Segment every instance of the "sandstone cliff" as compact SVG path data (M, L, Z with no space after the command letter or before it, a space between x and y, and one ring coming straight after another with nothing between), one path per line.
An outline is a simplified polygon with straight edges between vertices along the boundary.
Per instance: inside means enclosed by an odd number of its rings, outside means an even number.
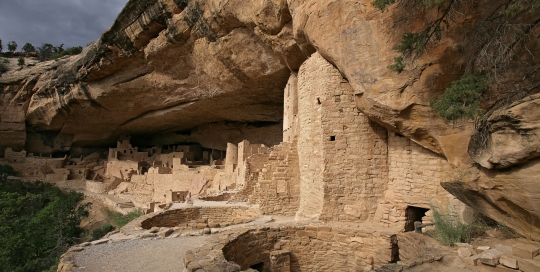
M439 97L450 84L464 73L471 53L477 47L471 39L479 28L505 1L474 1L449 18L440 41L432 43L424 54L409 62L403 72L397 73L387 68L399 54L394 50L405 32L423 28L426 16L441 17L445 8L422 9L409 6L403 1L382 11L374 7L369 0L354 1L292 0L225 1L221 0L133 0L128 3L115 22L97 41L87 47L80 55L48 62L2 75L0 81L2 115L0 120L1 146L37 153L72 152L78 148L110 147L122 133L131 133L140 142L163 145L181 142L198 142L206 147L225 150L227 141L238 142L244 139L269 145L282 142L283 92L293 73L294 78L304 62L316 52L337 71L324 85L344 87L343 94L354 98L355 108L364 115L354 120L332 120L338 125L368 121L441 156L453 167L478 166L481 178L447 180L445 188L471 207L520 230L532 228L538 239L540 224L540 211L535 207L537 180L532 178L538 169L536 157L540 156L538 133L538 96L534 88L525 96L521 96L489 113L479 126L470 121L447 122L432 111L429 101ZM314 104L300 104L299 118L312 127L300 127L299 145L307 145L326 134L320 124L309 122L321 117L311 94L299 93ZM536 14L523 13L518 22L531 25L530 32L534 38L528 41L529 54L515 55L532 68L538 67L540 28L534 23ZM312 164L322 166L329 157L338 165L346 157L317 155L317 144L310 150L299 151L301 177L323 185L328 177L302 173L303 165ZM342 205L350 217L364 218L363 211L376 204L383 192L374 190L359 203ZM326 203L318 202L299 213L308 218L324 216L335 211L324 209ZM515 75L510 72L500 78L500 88L507 88ZM374 188L387 186L383 179L372 178ZM304 191L300 194L328 194L322 188L318 191ZM304 74L302 82L319 80ZM374 141L379 130L374 129L374 137L366 136L366 141ZM494 103L488 98L484 98L485 109ZM362 175L378 176L375 170ZM437 177L436 183L443 181L443 177Z

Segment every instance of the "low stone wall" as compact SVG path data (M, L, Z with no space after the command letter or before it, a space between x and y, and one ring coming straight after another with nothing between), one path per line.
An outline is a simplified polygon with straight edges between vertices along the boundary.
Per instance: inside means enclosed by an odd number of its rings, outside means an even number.
M213 228L217 228L250 222L257 218L261 215L258 209L240 206L220 207L208 207L194 206L192 207L187 207L148 214L138 218L124 226L121 231L126 235L130 235L140 231L154 227L176 227L180 229L200 229L208 227Z
M323 225L315 226L305 226L298 223L292 223L287 225L277 225L263 228L225 232L211 239L210 243L204 247L188 251L184 257L184 271L236 271L245 270L251 267L256 267L265 271L368 271L379 268L390 263L398 260L397 236L390 232L327 226Z

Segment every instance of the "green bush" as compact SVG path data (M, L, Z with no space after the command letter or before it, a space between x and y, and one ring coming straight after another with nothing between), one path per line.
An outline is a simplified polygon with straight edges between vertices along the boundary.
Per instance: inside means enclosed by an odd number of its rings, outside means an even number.
M19 173L13 169L14 168L9 165L1 165L0 163L0 174L6 174L10 176L18 176Z
M124 215L120 213L108 210L106 210L107 215L111 221L114 226L118 229L119 229L136 218L142 216L143 212L139 209L137 209L133 211L128 213L129 214Z
M431 235L443 244L451 246L457 243L463 242L468 243L475 234L479 232L482 232L480 227L470 224L466 224L462 223L460 219L456 217L441 213L437 207L431 206L431 208L433 215L433 219L435 228L435 232L431 233Z
M389 69L395 72L400 73L403 71L406 65L403 62L403 57L399 56L401 57L398 57L394 58L394 64L388 66Z
M0 75L8 71L9 70L5 64L4 63L0 63Z
M372 2L372 5L377 8L381 10L383 10L388 5L395 3L396 0L376 0Z
M92 240L97 240L101 238L111 231L115 229L114 228L111 224L106 223L101 227L92 231L91 238L92 236Z
M480 107L480 98L488 85L486 76L482 73L476 73L472 74L465 74L460 79L453 82L450 87L448 87L440 98L430 101L431 108L440 116L448 120L453 121L461 119L472 119L483 112Z
M23 67L25 63L25 59L22 57L21 56L18 60L18 61L17 65L21 67L21 68Z
M77 243L81 230L79 229L80 219L88 215L87 205L78 205L84 196L80 193L72 192L64 192L54 185L42 182L30 182L10 181L0 183L0 272L9 271L41 271L48 270L58 262L60 256L71 246Z

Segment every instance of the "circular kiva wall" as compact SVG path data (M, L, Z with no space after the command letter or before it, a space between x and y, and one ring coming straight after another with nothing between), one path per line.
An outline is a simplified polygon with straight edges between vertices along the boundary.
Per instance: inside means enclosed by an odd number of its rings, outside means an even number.
M366 231L359 229L352 229L334 228L326 226L287 226L271 227L245 231L237 235L223 233L230 239L215 239L223 242L221 251L213 250L207 251L200 249L188 252L184 258L186 271L195 271L216 268L220 271L237 271L251 268L261 271L368 271L379 268L388 263L397 261L397 247L394 234L375 231ZM220 245L213 245L207 248L218 249ZM230 269L232 265L236 265L238 270Z
M153 227L177 227L189 229L199 229L207 227L215 228L224 227L231 225L245 223L249 222L260 216L259 210L241 206L225 207L195 207L187 207L179 209L168 210L154 214L150 214L140 221L140 226L144 229L149 229Z

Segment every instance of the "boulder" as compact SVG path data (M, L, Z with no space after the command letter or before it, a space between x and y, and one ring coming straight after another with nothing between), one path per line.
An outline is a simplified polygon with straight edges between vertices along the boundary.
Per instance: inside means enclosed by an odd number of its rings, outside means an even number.
M469 146L469 153L474 160L485 168L504 168L523 163L540 156L540 124L537 123L540 116L540 94L536 94L531 96L527 96L509 105L491 113L486 119L481 130L477 130L471 139Z
M499 264L499 259L503 254L504 253L500 251L495 249L489 249L480 254L480 256L479 261L484 264L492 266L495 266Z

